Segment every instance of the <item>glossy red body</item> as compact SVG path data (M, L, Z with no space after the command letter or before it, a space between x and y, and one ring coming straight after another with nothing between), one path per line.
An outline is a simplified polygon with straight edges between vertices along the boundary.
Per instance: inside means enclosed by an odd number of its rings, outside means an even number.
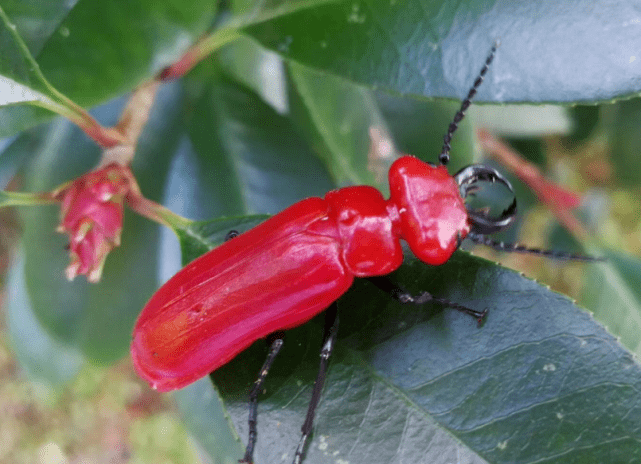
M145 306L134 328L131 352L136 371L156 389L166 391L183 387L225 364L255 341L273 332L298 326L322 311L347 291L355 277L384 275L398 269L403 259L400 239L406 240L414 253L427 264L438 265L447 261L456 248L458 237L464 238L469 231L467 213L457 185L444 166L435 167L406 155L392 165L389 176L391 196L388 201L374 188L365 186L349 187L331 191L323 198L310 198L297 203L252 229L226 242L187 265L159 289Z

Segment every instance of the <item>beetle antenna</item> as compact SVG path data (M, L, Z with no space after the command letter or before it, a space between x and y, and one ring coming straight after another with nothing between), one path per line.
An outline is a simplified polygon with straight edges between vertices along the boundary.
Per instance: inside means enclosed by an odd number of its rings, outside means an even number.
M544 250L536 248L529 248L525 246L516 244L510 244L494 240L482 234L471 232L466 237L475 243L487 246L498 251L538 255L560 260L594 262L602 262L607 260L603 257L596 257L552 250Z
M458 125L464 117L466 112L483 81L484 77L488 70L494 58L499 43L497 40L492 47L490 52L485 62L468 93L466 98L463 101L460 108L454 117L448 128L448 130L444 138L442 150L439 156L439 161L441 165L446 165L449 161L449 153L451 148L450 144L454 133L458 128Z

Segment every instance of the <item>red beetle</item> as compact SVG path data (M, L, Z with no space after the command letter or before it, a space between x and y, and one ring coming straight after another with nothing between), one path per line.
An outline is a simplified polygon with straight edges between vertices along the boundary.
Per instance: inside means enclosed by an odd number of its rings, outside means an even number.
M394 162L389 171L390 198L386 200L378 190L367 186L346 187L329 192L324 198L308 198L293 205L254 228L226 242L187 265L156 292L144 308L134 328L131 353L136 371L158 391L167 391L183 387L221 367L256 341L273 333L301 325L333 304L351 285L355 277L381 277L397 269L403 261L401 239L405 240L414 254L427 264L435 266L445 263L465 238L503 250L538 253L564 258L590 259L567 254L532 250L492 241L486 235L503 229L511 223L516 213L516 200L498 218L467 209L464 200L480 181L499 182L512 191L509 182L493 169L478 165L468 166L452 177L444 166L449 158L450 140L489 66L494 54L494 48L446 134L439 167L405 155ZM294 462L301 462L335 338L337 318L326 340L321 356L321 366ZM256 400L267 372L282 343L279 339L274 342L250 397L250 436L244 461L251 462L256 438ZM480 320L485 314L448 301L436 299L425 293L417 299L386 282L374 281L402 302L420 303L432 299L471 314Z
M159 289L144 308L135 326L131 352L137 372L159 391L166 391L183 387L224 365L254 342L273 332L298 326L324 310L348 290L355 277L368 277L389 274L401 265L403 258L400 238L405 239L418 258L431 265L438 265L447 261L471 227L459 187L444 166L433 167L413 157L406 156L397 160L390 169L391 198L386 201L378 190L365 186L349 187L329 192L324 198L309 198L293 205L254 228L227 242L190 263Z

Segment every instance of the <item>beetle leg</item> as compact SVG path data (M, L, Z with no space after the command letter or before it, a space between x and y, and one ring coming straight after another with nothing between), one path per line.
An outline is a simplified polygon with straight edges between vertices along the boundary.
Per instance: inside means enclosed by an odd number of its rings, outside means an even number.
M326 378L328 367L330 357L333 351L336 340L339 320L337 312L337 304L333 303L326 311L326 321L325 340L320 355L320 367L314 385L305 421L301 429L302 433L299 443L296 450L293 462L295 464L300 464L303 459L307 440L312 430L315 414Z
M274 361L283 344L283 338L277 338L272 342L266 359L253 386L249 396L249 417L248 421L249 427L249 435L245 455L239 462L249 463L253 463L253 453L257 438L257 413L258 397L263 388L263 384Z
M413 304L420 305L432 301L440 304L446 307L458 310L475 318L480 326L482 324L487 314L487 310L480 311L472 309L446 299L436 297L425 291L415 296L405 290L386 276L367 277L367 279L380 289L388 294L393 298L403 304Z

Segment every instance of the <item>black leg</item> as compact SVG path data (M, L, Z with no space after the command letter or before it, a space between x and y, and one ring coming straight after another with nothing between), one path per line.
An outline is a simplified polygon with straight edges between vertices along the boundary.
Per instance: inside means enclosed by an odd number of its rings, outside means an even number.
M325 381L328 369L329 359L333 351L336 340L339 320L337 312L337 304L333 303L326 311L326 323L324 343L320 355L320 364L318 373L314 385L305 421L301 429L302 433L299 443L296 450L293 462L295 464L300 464L303 459L307 440L312 431L315 412L317 408Z
M423 304L432 301L447 307L458 310L475 318L480 326L482 324L487 313L487 310L479 311L460 305L449 300L435 297L427 292L422 292L418 295L414 296L398 285L393 282L386 276L366 278L380 289L388 294L393 298L398 301L405 304Z
M253 460L253 453L257 438L257 413L258 397L263 388L263 384L272 365L283 344L283 338L276 338L271 344L267 357L259 373L257 380L255 381L249 396L249 417L248 421L249 427L249 435L245 455L239 462L252 464Z

